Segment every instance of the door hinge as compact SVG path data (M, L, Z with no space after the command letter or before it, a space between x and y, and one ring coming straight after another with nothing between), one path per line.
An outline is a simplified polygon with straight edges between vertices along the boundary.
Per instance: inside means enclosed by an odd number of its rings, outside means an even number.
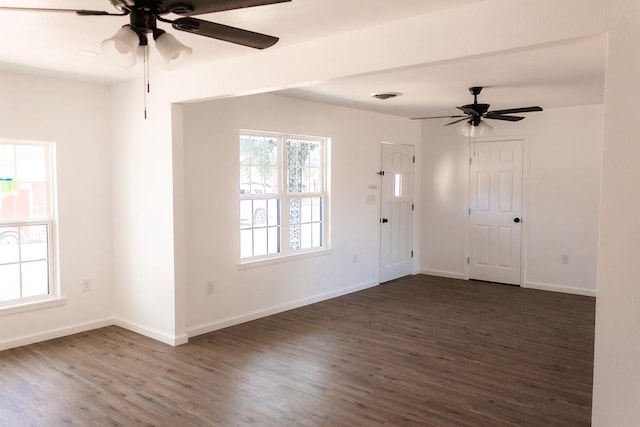
M413 157L413 162L415 165L416 159L415 154Z
M411 258L415 257L414 256L414 252L415 251L411 250Z
M467 264L470 264L470 259L471 258L467 257Z
M384 171L380 171L376 173L379 174L377 175L384 176L385 174L385 172Z
M469 165L472 165L472 157L470 157L469 160Z
M412 203L412 211L415 211L415 204Z
M471 215L471 208L468 208L468 215Z

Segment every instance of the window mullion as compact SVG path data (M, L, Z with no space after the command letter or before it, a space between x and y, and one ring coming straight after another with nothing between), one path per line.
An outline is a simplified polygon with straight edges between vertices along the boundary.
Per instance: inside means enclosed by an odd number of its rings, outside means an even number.
M24 293L23 289L22 260L22 238L21 236L22 232L22 228L20 225L17 229L18 231L17 235L18 247L18 274L19 280L20 298L23 298Z
M290 227L289 223L290 205L288 195L288 150L285 142L286 140L286 135L280 138L281 147L280 166L280 172L279 176L281 180L280 190L281 210L281 225L280 229L281 241L281 245L280 250L282 255L288 255L290 251L289 249Z

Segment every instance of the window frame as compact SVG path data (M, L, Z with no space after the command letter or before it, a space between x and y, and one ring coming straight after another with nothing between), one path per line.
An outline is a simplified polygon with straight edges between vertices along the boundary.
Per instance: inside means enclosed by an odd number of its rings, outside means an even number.
M57 245L57 206L56 187L55 151L56 145L52 142L10 139L0 138L0 144L4 145L45 147L45 163L46 189L47 212L43 218L0 220L0 227L15 227L45 225L47 232L47 266L48 292L42 295L22 297L10 300L0 301L0 316L65 304L65 299L60 296L59 282L57 276L57 255L56 251ZM21 265L32 261L23 261L20 253L20 259L16 264ZM20 285L22 290L22 282Z
M279 199L279 239L280 243L279 252L270 254L242 257L242 245L241 238L238 239L239 247L238 256L241 265L248 265L270 261L276 261L286 260L294 257L309 256L330 251L330 221L329 162L330 138L324 137L295 134L241 129L238 135L238 142L244 136L270 138L276 139L278 146L278 192L269 194L245 194L239 193L239 203L244 200ZM287 157L287 140L315 142L320 145L321 178L320 187L321 191L293 193L289 192ZM290 208L292 199L315 198L321 198L321 246L295 250L290 249ZM240 188L242 174L238 173L238 188ZM238 211L237 219L242 215ZM239 160L238 165L242 166Z

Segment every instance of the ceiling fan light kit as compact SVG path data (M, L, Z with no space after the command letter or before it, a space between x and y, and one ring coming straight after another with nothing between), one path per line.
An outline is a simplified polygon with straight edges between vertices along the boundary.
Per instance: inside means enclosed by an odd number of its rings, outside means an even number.
M130 68L135 65L139 45L143 46L147 44L147 37L134 30L131 25L125 25L112 37L103 41L101 47L102 52L105 57L112 62L125 68ZM158 52L169 68L171 68L182 63L193 53L191 48L181 43L172 35L163 30L155 28L152 33Z
M179 42L173 35L161 30L157 30L154 34L155 45L158 51L169 68L180 65L188 59L192 53L192 49L189 47Z
M161 57L170 65L181 62L191 54L192 50L161 29L157 28L157 21L170 24L173 29L258 49L264 49L274 45L279 38L191 17L197 15L288 2L292 0L108 0L118 13L97 10L38 8L11 6L0 6L0 11L29 12L55 12L74 13L79 16L129 16L130 23L123 27L112 37L102 42L101 46L105 57L113 62L128 69L135 65L138 46L148 46L148 34L152 34ZM169 13L182 16L173 20L165 18Z
M101 44L101 51L106 58L112 62L125 68L130 68L134 66L136 62L137 49L139 45L139 35L132 29L130 25L125 25L119 29L117 33L112 37L103 41Z
M481 121L476 125L470 122L466 122L459 128L460 132L463 136L473 138L477 137L482 136L491 131L492 127L484 121Z
M135 65L139 50L142 50L144 74L144 118L147 119L146 94L150 92L148 35L151 34L155 42L158 52L169 68L177 66L192 54L192 49L179 42L174 36L157 27L158 21L171 24L174 29L190 33L257 49L264 49L272 46L280 40L276 37L191 17L190 16L288 2L292 0L108 0L118 13L95 10L72 9L35 8L11 6L0 6L0 11L29 12L55 12L74 13L79 16L129 16L129 24L122 26L113 37L105 40L101 43L101 50L107 59L125 68L130 68ZM174 20L163 18L167 14L182 15Z

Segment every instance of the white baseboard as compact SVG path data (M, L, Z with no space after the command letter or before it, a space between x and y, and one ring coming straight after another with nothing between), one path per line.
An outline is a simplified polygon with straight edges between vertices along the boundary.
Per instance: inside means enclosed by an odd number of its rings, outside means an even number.
M170 335L160 331L117 317L114 317L112 324L159 341L172 346L176 346L184 344L188 342L188 337L186 334L176 335Z
M549 284L534 282L527 282L521 287L540 290L558 292L579 295L585 296L596 297L597 291L595 290L579 288L565 286L559 285Z
M548 291L572 294L585 296L596 297L596 290L572 287L552 284L548 284L536 282L527 282L521 287L526 288ZM433 276L450 278L463 280L467 280L464 274L430 269L421 269L420 273Z
M115 325L151 338L172 346L176 346L184 344L188 342L188 337L185 333L177 336L172 336L117 317L109 317L89 322L81 323L70 326L18 337L0 341L0 351L53 339L84 332L95 329Z
M187 333L188 337L192 337L239 324L254 320L304 306L370 288L380 285L378 283L362 283L357 285L335 291L325 293L287 303L224 319L196 326L188 329Z
M0 341L0 351L48 340L79 333L108 326L113 325L113 318L110 317L93 321L55 329Z
M115 325L132 331L172 346L188 343L188 338L278 313L370 288L379 284L368 282L335 291L329 292L271 307L190 328L187 333L175 336L117 317L110 317L46 331L0 341L0 351L83 332L108 326ZM522 287L527 288L595 297L598 292L594 290L533 282L527 282ZM428 269L421 269L420 273L430 275L465 280L464 274Z
M428 269L421 269L420 273L422 274L440 277L443 277L463 280L467 280L465 274L445 271L436 270Z

